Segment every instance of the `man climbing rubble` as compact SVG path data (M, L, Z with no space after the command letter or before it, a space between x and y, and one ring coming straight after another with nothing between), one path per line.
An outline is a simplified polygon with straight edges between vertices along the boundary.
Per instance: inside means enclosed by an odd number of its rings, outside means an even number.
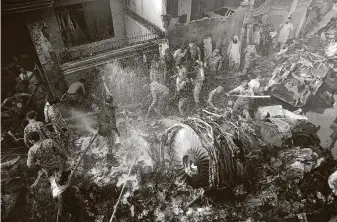
M43 139L41 140L49 138L51 136L49 131L46 127L44 123L39 121L36 121L37 114L35 111L31 111L26 114L26 117L29 123L28 124L25 128L24 131L24 142L29 149L32 145L33 145L28 138L31 133L35 132L39 134L39 138Z

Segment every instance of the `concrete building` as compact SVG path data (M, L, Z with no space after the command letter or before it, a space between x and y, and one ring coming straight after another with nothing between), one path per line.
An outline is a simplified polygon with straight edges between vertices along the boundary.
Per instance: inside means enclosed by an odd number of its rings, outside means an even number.
M158 45L157 39L163 39L163 25L161 21L161 15L165 10L163 1L144 0L140 1L110 0L38 0L33 2L5 0L2 3L2 65L18 57L20 64L24 62L27 69L32 69L35 63L41 66L53 91L61 81L77 78L79 72L83 73L96 65L106 63L120 56L127 56L140 50L145 52L155 50Z

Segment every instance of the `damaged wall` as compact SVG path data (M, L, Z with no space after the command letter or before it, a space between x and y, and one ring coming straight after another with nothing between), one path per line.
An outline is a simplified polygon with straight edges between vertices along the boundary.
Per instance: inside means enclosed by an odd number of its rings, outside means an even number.
M246 11L246 8L239 7L238 10L229 17L228 20L216 18L205 18L187 23L183 25L179 24L174 25L168 32L168 37L173 47L173 48L177 48L181 43L186 42L196 42L199 44L201 44L204 37L211 36L213 45L221 48L222 52L226 52L229 41L236 35L240 36L241 29Z
M33 13L26 17L26 24L38 56L40 62L47 79L51 91L53 92L54 96L59 96L57 88L61 89L64 85L64 79L60 72L55 52L55 48L56 49L63 46L55 15L53 9L42 9L39 14ZM49 37L44 35L42 31L44 26L48 27L46 33L49 33Z
M131 37L133 34L138 33L142 33L144 34L150 32L150 30L149 30L145 27L127 15L125 15L126 31L128 37Z
M187 19L186 22L190 22L192 6L192 0L179 0L178 3L178 15L180 16L185 14L187 15Z
M128 8L139 15L159 28L164 31L165 30L163 24L161 17L161 16L166 14L166 8L164 2L164 0L128 0L128 5L127 3Z
M125 0L110 0L110 5L112 18L113 22L115 37L117 38L121 38L126 36L126 32L125 17L123 12L125 7Z

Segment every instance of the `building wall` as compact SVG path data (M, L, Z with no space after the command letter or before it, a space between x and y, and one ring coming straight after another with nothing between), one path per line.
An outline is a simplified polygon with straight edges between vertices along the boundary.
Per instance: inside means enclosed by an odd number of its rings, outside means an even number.
M125 15L126 27L126 32L128 37L131 37L133 34L138 33L146 33L150 31L145 27L141 25L141 24L129 17L130 16Z
M187 16L187 22L190 22L191 16L192 0L179 0L178 5L178 14L179 16L182 15L186 14Z
M114 30L116 39L117 38L122 38L126 36L126 29L124 12L123 11L126 5L126 0L110 0L111 15L112 15Z
M179 25L173 26L168 32L168 37L173 48L178 48L181 43L192 42L202 44L203 38L211 36L212 40L213 48L217 47L217 48L221 49L222 53L226 52L229 42L235 35L240 36L241 30L243 24L244 16L246 12L246 8L241 7L226 20L215 18L206 18L198 20L193 21L189 23L184 24L183 26Z
M55 50L59 49L64 48L64 45L61 33L55 14L54 10L52 8L48 8L43 10L42 15L45 18L46 24L47 25L50 36L50 42L53 47Z
M128 8L142 17L158 27L159 28L164 31L164 28L161 16L166 14L165 3L164 5L164 0L128 0Z

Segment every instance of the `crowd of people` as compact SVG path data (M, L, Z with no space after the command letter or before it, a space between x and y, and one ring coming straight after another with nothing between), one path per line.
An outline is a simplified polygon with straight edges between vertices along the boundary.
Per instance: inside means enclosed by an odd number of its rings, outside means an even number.
M290 16L285 22L281 24L281 29L277 39L275 39L276 33L271 25L261 21L254 24L250 44L241 52L242 46L238 36L234 36L225 52L219 48L215 48L210 55L203 55L201 48L195 43L183 43L177 50L173 51L169 48L166 49L163 58L155 57L152 62L150 70L150 85L152 97L152 102L147 111L148 117L153 110L160 116L167 112L170 105L177 107L180 115L185 116L193 111L188 107L195 107L196 114L200 114L201 109L205 106L214 110L220 110L214 104L214 100L224 91L224 87L218 84L218 79L233 78L241 77L241 85L235 90L224 94L229 96L235 92L251 96L263 92L256 87L258 77L251 76L248 70L256 58L270 55L276 48L280 47L280 52L286 48L286 43L293 28ZM234 102L230 100L229 104L234 104L234 110L248 107L243 105L248 103L248 99L239 98ZM202 98L205 93L209 96L206 98ZM241 63L241 58L245 59Z

